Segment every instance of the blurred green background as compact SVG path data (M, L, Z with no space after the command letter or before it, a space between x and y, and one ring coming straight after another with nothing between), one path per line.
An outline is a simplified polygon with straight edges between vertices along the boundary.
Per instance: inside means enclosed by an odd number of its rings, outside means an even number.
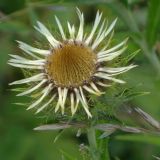
M39 39L38 33L34 30L33 25L39 20L53 28L53 32L57 29L55 24L54 17L55 13L61 20L65 27L67 19L78 26L78 21L77 16L75 13L75 7L79 7L84 12L85 16L86 26L91 27L97 10L103 11L103 16L107 18L110 23L114 18L118 17L118 22L115 29L115 38L118 43L126 37L130 37L129 43L128 54L138 49L142 49L140 52L132 61L140 66L124 75L126 79L129 87L134 87L140 91L150 92L150 94L144 96L136 97L132 101L133 104L140 107L160 121L160 47L160 0L124 0L120 1L116 0L62 0L45 0L41 1L35 0L0 0L0 103L0 160L63 160L65 156L73 158L73 159L82 160L83 156L82 152L79 149L79 145L83 143L87 144L86 136L82 134L78 139L76 136L76 130L66 130L54 144L54 140L59 132L36 132L32 130L35 126L45 123L45 117L35 116L33 112L25 110L25 106L20 106L13 103L19 102L25 102L29 100L23 97L16 97L14 92L11 92L8 83L23 77L22 73L18 70L7 65L8 54L14 54L20 52L15 41L16 40L21 40L30 44ZM135 137L127 137L123 136L112 136L109 146L112 159L119 160L150 160L154 159L152 155L159 156L160 158L160 137L154 136L135 135Z

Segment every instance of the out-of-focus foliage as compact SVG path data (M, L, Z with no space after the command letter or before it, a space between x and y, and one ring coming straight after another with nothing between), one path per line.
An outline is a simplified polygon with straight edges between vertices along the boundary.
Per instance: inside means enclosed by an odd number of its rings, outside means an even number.
M33 28L37 20L40 20L56 33L56 27L54 19L55 13L66 27L66 21L70 20L78 25L78 21L75 12L76 5L84 12L88 31L93 22L95 14L98 9L104 12L103 16L108 18L109 22L118 16L118 22L115 31L115 36L114 41L118 42L129 36L130 37L128 51L125 56L140 48L141 52L130 61L139 65L137 68L125 74L124 78L128 83L121 87L135 88L137 92L144 93L149 92L151 93L141 96L135 96L128 104L132 106L139 106L158 120L160 120L160 75L159 77L160 69L159 55L160 53L160 0L154 0L148 1L142 0L124 0L120 1L116 0L61 0L45 0L41 1L35 0L34 1L28 0L0 0L0 103L0 159L5 160L26 160L30 159L39 160L65 160L69 159L76 160L81 160L86 153L78 147L83 143L87 146L86 136L82 134L78 139L76 136L76 131L70 129L63 132L37 132L32 130L36 125L47 123L47 117L38 115L35 116L33 112L24 110L26 106L14 104L15 102L25 103L29 101L28 97L15 97L14 92L11 92L8 83L23 77L20 71L13 68L7 65L8 54L21 53L17 46L15 40L21 40L30 44L37 43L35 40L42 41L40 36ZM112 159L131 160L152 160L154 156L160 157L160 141L158 136L146 135L126 135L119 131L112 136L109 145L109 149ZM132 123L126 116L126 107L121 106L117 113L117 117L123 119L125 124ZM107 103L113 92L109 91L105 97ZM53 141L59 136L56 142ZM110 109L109 112L113 113Z
M158 35L157 33L159 29L160 17L160 1L156 0L158 1L150 1L149 6L148 12L147 25L147 29L146 33L148 44L151 46L155 45L156 41L157 41Z

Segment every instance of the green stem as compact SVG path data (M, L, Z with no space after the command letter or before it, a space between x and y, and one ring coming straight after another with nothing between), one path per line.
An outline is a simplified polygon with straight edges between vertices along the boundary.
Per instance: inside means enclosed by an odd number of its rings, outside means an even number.
M105 159L104 157L105 160L110 160L109 152L108 148L109 148L108 144L109 140L109 138L106 138L105 141L105 147L104 145L105 148L105 152L104 150L105 156L104 155Z
M110 158L108 148L108 144L109 138L104 139L100 139L102 140L96 138L96 132L94 128L92 127L87 130L87 135L89 144L89 148L91 156L92 159L90 160L110 160ZM98 146L97 141L100 140L100 142Z
M141 48L146 57L148 58L150 62L157 71L159 77L160 75L160 62L157 55L156 54L153 49L149 49L146 41L145 38L142 37L140 40L136 40L138 39L134 38L135 41Z
M107 138L100 139L99 146L99 147L101 151L101 160L110 160L109 149L108 151L109 147L109 144L108 146L109 141L109 137L105 137Z
M89 146L90 152L92 159L93 160L100 160L100 156L97 146L96 136L95 129L92 127L87 130L87 134Z

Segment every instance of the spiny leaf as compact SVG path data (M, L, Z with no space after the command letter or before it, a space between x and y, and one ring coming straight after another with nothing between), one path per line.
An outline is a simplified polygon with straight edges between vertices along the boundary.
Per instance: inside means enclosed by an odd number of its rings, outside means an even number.
M145 112L141 109L137 107L138 108L133 109L140 114L145 121L146 121L151 125L157 129L160 130L160 122L156 121L152 116Z
M34 129L34 130L39 131L45 131L54 130L52 131L57 130L65 129L73 127L78 128L82 128L87 126L85 124L75 123L57 123L55 124L48 124L39 126L35 128Z
M53 130L57 130L69 128L72 126L68 124L47 124L49 125L45 125L39 126L33 129L36 130L40 131Z

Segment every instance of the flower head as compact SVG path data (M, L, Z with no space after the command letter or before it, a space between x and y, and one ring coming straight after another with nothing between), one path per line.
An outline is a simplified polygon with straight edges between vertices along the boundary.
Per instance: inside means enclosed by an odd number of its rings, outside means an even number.
M109 27L105 20L102 21L102 13L97 12L95 20L92 29L90 33L84 34L84 16L78 8L77 12L80 22L78 30L76 30L75 26L70 24L69 22L67 23L68 27L69 37L65 34L62 26L58 18L55 15L55 19L58 26L60 32L61 38L57 39L50 32L42 23L38 22L35 28L37 30L47 39L50 47L47 50L33 47L25 43L18 41L20 47L25 53L24 57L16 55L9 55L12 57L9 61L9 64L15 67L23 68L28 70L35 74L30 77L24 79L13 82L11 85L23 84L27 84L31 87L18 95L19 96L30 94L33 92L40 92L40 97L38 97L36 101L29 106L27 109L36 108L38 113L44 109L55 101L56 101L55 112L59 110L64 114L66 106L70 106L72 116L77 110L80 103L90 118L92 116L89 110L87 98L89 94L93 94L100 96L103 92L99 91L104 87L110 86L109 81L120 83L126 83L123 81L114 77L117 75L123 73L136 66L135 65L131 65L124 67L115 68L109 67L107 62L112 60L121 54L126 50L126 43L127 39L109 49L109 43L113 35L112 32L117 20L114 20ZM105 45L102 45L102 43L110 34L110 38L107 40ZM51 98L46 101L46 97Z

